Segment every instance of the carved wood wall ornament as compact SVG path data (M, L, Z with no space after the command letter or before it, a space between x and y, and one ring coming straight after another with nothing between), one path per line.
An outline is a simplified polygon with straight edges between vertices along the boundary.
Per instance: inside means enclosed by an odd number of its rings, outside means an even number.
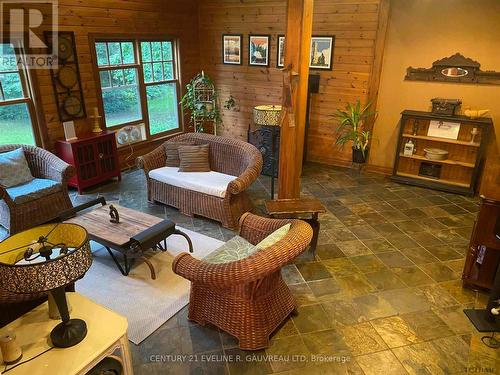
M480 68L480 63L464 56L459 53L453 55L433 62L432 68L418 68L408 67L405 80L418 81L432 81L458 83L481 84L500 85L500 72L492 71L482 71Z
M74 33L71 31L59 31L57 39L58 63L58 67L51 70L51 74L55 98L59 116L61 122L78 119L86 117L86 113L80 74ZM54 38L51 31L46 31L44 34L47 44L50 46Z

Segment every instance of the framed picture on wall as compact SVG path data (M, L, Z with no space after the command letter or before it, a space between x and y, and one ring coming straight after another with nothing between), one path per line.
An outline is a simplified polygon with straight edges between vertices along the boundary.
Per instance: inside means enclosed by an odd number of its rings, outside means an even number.
M327 70L331 70L333 66L333 53L335 37L333 36L313 36L311 40L311 53L310 68L315 69Z
M249 35L249 65L254 66L269 66L270 40L270 35Z
M223 34L222 36L223 64L241 65L242 61L242 35L238 34Z
M279 68L283 68L284 66L284 60L285 54L284 56L285 50L285 36L283 35L278 35L277 40L277 67Z

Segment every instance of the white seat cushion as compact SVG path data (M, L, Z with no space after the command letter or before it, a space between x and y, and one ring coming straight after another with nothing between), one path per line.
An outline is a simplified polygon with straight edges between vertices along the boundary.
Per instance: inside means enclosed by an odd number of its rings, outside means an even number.
M163 167L149 171L149 177L155 180L171 185L189 190L195 191L222 198L224 198L229 183L237 178L237 177L213 171L207 172L179 172L179 168L175 167Z

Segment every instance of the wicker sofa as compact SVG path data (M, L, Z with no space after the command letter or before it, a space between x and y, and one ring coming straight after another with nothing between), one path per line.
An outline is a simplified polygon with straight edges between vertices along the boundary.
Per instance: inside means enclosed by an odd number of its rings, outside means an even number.
M137 159L137 165L144 170L147 181L148 201L157 202L178 208L182 213L192 217L194 214L220 221L225 228L237 228L238 218L244 213L251 210L253 206L245 191L260 175L262 167L262 157L259 151L252 145L245 142L229 138L200 133L185 133L169 140L166 142L192 142L197 145L210 144L210 164L212 171L227 175L237 177L225 185L221 195L216 195L167 183L155 178L155 172L166 166L166 152L163 144L151 152ZM200 179L198 183L203 186L207 182ZM197 172L193 172L190 177L201 175Z
M33 146L12 144L0 146L0 153L11 151L20 148L22 148L33 176L38 179L44 179L56 182L46 194L41 194L37 197L33 199L22 196L13 198L9 193L9 189L0 186L0 224L13 234L52 220L58 217L60 212L73 207L68 194L67 185L68 179L74 175L74 168L46 150Z
M189 308L189 319L203 325L207 322L211 323L239 339L239 348L247 350L256 350L268 347L270 334L297 308L295 300L281 276L280 269L304 251L312 239L312 228L302 220L285 220L264 218L248 213L240 218L240 236L255 245L271 233L282 226L291 223L290 229L286 236L272 246L261 250L247 258L229 263L213 264L196 259L188 253L182 253L175 258L172 267L174 272L192 281Z

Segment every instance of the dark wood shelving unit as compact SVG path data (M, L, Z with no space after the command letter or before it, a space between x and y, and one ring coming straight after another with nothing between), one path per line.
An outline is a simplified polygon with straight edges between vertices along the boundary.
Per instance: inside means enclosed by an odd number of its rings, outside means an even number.
M422 111L404 110L402 114L392 179L397 182L462 194L471 196L475 194L477 184L483 165L485 148L492 122L490 118L473 119L463 116L444 116ZM460 123L460 129L457 139L440 138L427 135L431 120ZM439 178L433 178L419 174L422 161L440 166L441 170ZM448 151L448 158L444 160L432 160L424 157L424 148L438 148ZM412 155L404 155L404 146L408 139L412 139L416 146L416 152ZM473 143L471 141L471 132L473 128L477 128L478 132ZM418 129L415 134L414 128Z

